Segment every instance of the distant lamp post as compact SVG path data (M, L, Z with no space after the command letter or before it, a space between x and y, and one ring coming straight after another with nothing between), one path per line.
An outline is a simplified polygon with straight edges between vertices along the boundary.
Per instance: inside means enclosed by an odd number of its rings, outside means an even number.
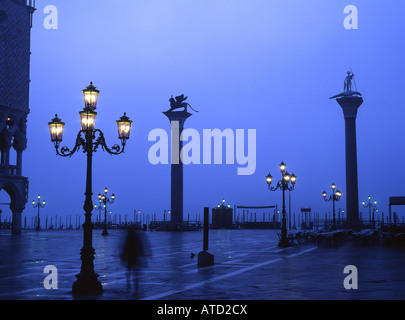
M97 106L99 91L91 84L83 90L85 105L84 109L80 112L81 130L78 132L75 144L73 148L64 147L60 148L60 143L62 142L64 125L65 125L57 115L48 123L51 136L51 140L54 144L57 155L64 157L70 157L82 148L83 152L87 154L87 162L86 185L84 208L85 212L85 221L83 225L84 234L83 247L81 250L81 258L82 262L80 274L76 275L77 281L73 284L72 289L73 294L95 294L103 292L101 283L97 280L98 276L94 270L94 265L95 251L92 246L92 229L91 216L93 208L92 197L92 160L93 154L101 146L102 149L112 155L117 155L123 153L125 148L126 142L129 138L129 133L131 128L132 122L125 114L117 122L119 134L118 137L121 141L121 146L116 144L110 148L107 146L104 135L100 129L95 129L95 121L97 114L94 110Z
M94 209L95 209L99 211L98 224L101 225L101 211L102 209L101 202L102 204L101 199L99 199L99 203L98 207L97 204L94 204Z
M105 215L104 220L104 228L102 234L103 236L107 236L108 235L107 226L107 203L113 204L111 203L113 203L115 199L115 195L113 193L109 199L107 196L108 190L106 187L104 190L104 195L99 194L98 197L99 200L103 205Z
M335 192L336 186L333 182L332 184L332 196L331 194L329 198L327 198L327 194L326 191L323 191L322 195L325 201L332 201L333 205L333 220L332 229L335 230L336 228L335 208L335 202L340 200L342 193L338 190L337 189Z
M344 209L339 209L338 212L338 224L340 224L344 219L344 211L345 213Z
M362 203L363 207L365 208L369 208L369 219L372 224L373 228L375 227L374 210L374 209L377 205L377 201L371 202L371 196L368 196L368 203L366 204L364 200ZM371 208L373 208L373 216L371 220L371 217Z
M37 198L38 198L37 203L34 199L32 202L34 208L38 208L37 225L36 230L39 231L41 230L40 225L40 208L44 208L46 203L44 199L41 203L41 199L40 201L41 196L39 194Z
M296 181L296 176L293 174L290 175L286 170L286 165L282 162L279 166L282 175L282 179L278 181L276 187L271 187L271 185L273 178L270 173L266 176L266 180L268 187L270 191L275 191L278 189L282 190L282 223L281 236L280 241L278 245L281 247L285 247L290 246L287 236L286 218L285 199L285 190L293 191Z

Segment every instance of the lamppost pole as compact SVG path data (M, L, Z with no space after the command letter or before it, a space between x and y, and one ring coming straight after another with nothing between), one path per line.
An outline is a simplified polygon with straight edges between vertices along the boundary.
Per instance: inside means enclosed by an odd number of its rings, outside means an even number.
M285 184L284 179L281 180L282 184L282 188L281 186L282 192L282 216L283 214L282 221L282 227L281 236L283 243L286 241L287 237L287 230L286 219L286 215L285 196Z
M369 216L370 224L371 222L374 229L375 225L374 214L374 209L377 205L377 201L375 199L374 204L371 201L371 196L368 196L368 204L366 205L364 200L362 203L363 207L366 208L368 207L369 209ZM373 218L371 218L371 208L373 208Z
M98 294L102 292L102 284L97 280L98 276L94 270L94 265L95 251L92 246L92 229L91 216L93 208L92 195L92 161L93 153L101 146L102 149L112 155L117 155L123 153L125 148L126 142L129 138L132 122L125 114L116 122L118 126L118 137L121 142L121 146L117 144L109 148L106 143L103 132L99 129L95 129L96 109L99 91L91 84L83 90L85 103L85 108L79 113L81 121L81 129L78 133L74 147L71 149L65 146L60 148L63 136L64 123L57 116L48 123L50 130L51 140L54 144L57 155L64 157L70 157L82 148L87 155L85 199L83 208L85 212L85 221L83 225L83 247L80 252L82 261L80 273L76 275L77 281L73 284L72 289L73 294Z
M94 265L93 261L95 257L95 251L92 245L92 230L91 215L93 207L92 196L92 154L93 156L92 147L92 132L89 131L85 133L86 143L87 161L85 201L83 206L85 213L85 221L83 225L84 232L83 243L83 247L81 250L81 258L82 262L80 274L76 275L77 280L73 285L72 289L74 293L90 290L94 292L94 293L102 291L101 283L97 280L98 276L94 270Z
M332 196L331 194L329 198L326 198L327 194L326 191L323 191L322 195L323 195L324 200L328 202L328 201L332 201L333 203L333 216L332 229L334 230L336 229L336 225L335 208L335 202L340 200L342 193L338 190L335 191L336 187L336 186L333 182L332 184Z
M102 234L104 236L108 235L107 228L107 204L105 201L103 205L104 211L104 226Z
M286 170L286 166L282 161L279 167L282 175L282 179L278 181L276 187L271 187L272 179L273 178L270 173L266 176L266 180L268 187L270 191L275 191L279 189L282 190L282 224L280 241L278 245L281 247L286 247L290 246L287 235L286 217L285 194L285 190L293 191L296 181L296 176L293 174L290 175ZM289 181L292 184L289 187Z
M40 208L44 208L45 206L45 200L42 201L42 204L40 200L41 196L39 195L38 194L38 199L36 203L34 199L32 202L34 208L38 208L37 221L37 225L36 229L37 231L41 230L40 225Z

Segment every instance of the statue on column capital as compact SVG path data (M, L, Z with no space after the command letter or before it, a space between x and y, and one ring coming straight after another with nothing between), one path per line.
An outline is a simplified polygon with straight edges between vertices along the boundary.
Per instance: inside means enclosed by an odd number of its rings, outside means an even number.
M351 71L347 71L347 75L344 81L344 91L341 93L330 98L331 99L339 98L344 97L348 97L361 96L361 93L360 93L356 91L352 91L352 82L354 79L354 73L350 70Z
M197 110L193 109L189 103L185 102L183 102L187 100L188 96L185 97L184 94L177 96L174 99L172 94L171 98L169 99L170 103L170 109L167 111L171 112L176 109L183 108L184 108L184 110L182 110L187 112L187 106L189 106L193 111L198 112Z
M353 90L351 90L352 84L352 80L354 77L354 73L351 71L347 71L347 75L344 82L344 92L348 92Z

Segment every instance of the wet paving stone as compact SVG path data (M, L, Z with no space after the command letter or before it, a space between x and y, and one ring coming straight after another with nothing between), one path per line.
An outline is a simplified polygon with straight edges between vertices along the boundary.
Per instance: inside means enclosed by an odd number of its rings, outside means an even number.
M405 299L405 275L403 271L405 248L390 248L379 245L371 247L356 247L351 242L335 248L319 248L315 245L302 245L282 249L277 246L277 230L210 230L209 252L214 253L214 266L197 267L197 255L202 249L202 232L141 232L147 242L147 262L138 272L136 285L131 279L128 287L125 267L119 259L127 231L110 229L108 236L103 237L100 230L93 230L93 246L96 252L94 263L96 272L103 287L103 293L98 296L88 296L83 299L128 300L136 299L152 300L304 300L360 299L397 300ZM25 231L20 235L12 236L8 230L0 230L0 300L37 300L73 300L71 288L81 267L80 252L83 241L83 230ZM358 289L345 290L343 283L346 276L343 272L346 265L355 265L358 271ZM49 265L56 266L58 273L58 289L44 289L44 280L47 275L43 269Z

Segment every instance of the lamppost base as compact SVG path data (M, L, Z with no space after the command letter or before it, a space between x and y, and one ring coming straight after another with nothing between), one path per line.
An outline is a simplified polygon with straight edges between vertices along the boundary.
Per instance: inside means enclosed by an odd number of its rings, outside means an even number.
M107 230L103 230L102 235L103 236L107 236L108 234Z
M283 248L290 247L291 245L289 241L287 240L289 239L281 239L279 243L278 242L278 246Z
M77 279L77 281L73 283L72 290L72 294L75 295L98 295L102 293L102 287L101 283L97 279L98 275L94 273L93 275L89 277L90 276L85 277L80 274L76 275Z
M39 227L40 226L36 227L36 231L40 231L42 229Z

